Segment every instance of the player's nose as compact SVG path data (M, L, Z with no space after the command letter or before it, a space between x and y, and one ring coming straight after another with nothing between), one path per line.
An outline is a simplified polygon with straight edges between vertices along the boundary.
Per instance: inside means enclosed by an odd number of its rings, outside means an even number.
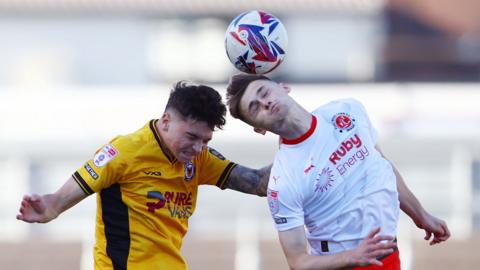
M271 101L263 100L261 101L262 107L263 107L268 110L270 107L272 103Z
M195 152L195 154L199 154L202 150L204 147L204 143L200 142L197 142L193 144L193 149Z

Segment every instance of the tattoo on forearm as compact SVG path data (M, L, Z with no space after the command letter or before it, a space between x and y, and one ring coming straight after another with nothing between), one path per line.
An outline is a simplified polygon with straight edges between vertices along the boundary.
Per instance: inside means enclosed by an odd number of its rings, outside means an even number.
M271 166L271 165L258 170L247 168L240 165L237 165L232 171L229 177L225 186L227 188L250 194L255 194L259 196L266 196L266 193Z
M267 196L267 191L270 173L272 166L273 165L269 165L257 171L259 171L260 178L260 182L258 186L257 193L258 196Z

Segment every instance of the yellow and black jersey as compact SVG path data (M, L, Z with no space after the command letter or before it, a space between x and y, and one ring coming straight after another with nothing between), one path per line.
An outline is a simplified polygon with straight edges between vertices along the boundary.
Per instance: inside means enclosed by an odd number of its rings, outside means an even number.
M73 178L87 194L97 193L96 241L94 251L95 269L186 269L187 265L180 252L183 237L187 231L188 219L195 210L198 185L202 184L223 186L235 164L226 159L212 148L205 148L192 162L182 163L176 160L168 151L155 127L156 120L151 120L147 125L132 134L117 137L97 151L93 159L89 160L73 174Z

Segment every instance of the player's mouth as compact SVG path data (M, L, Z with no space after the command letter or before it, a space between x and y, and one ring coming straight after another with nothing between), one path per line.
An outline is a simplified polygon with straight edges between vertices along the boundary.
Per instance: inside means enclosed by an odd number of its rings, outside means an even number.
M183 162L190 161L196 156L196 154L191 152L183 151L182 150L179 160Z
M193 152L184 152L184 154L185 156L190 158L191 159L197 155L199 153Z
M277 103L273 103L275 104L272 104L270 110L271 114L278 112L279 109Z

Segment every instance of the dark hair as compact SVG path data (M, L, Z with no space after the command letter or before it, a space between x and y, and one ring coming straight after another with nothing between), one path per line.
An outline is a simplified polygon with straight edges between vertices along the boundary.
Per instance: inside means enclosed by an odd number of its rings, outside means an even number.
M247 121L244 117L240 112L240 101L245 92L245 91L250 83L259 80L266 80L271 81L271 79L263 75L257 74L251 74L241 73L232 76L229 83L227 87L227 105L229 106L229 110L232 117L237 118L243 121Z
M169 109L173 109L179 113L185 118L189 118L194 120L206 122L212 131L216 128L221 129L226 122L225 115L226 117L226 107L222 100L221 96L217 91L210 87L203 85L197 85L188 83L184 81L180 81L176 83L171 91L165 110Z

